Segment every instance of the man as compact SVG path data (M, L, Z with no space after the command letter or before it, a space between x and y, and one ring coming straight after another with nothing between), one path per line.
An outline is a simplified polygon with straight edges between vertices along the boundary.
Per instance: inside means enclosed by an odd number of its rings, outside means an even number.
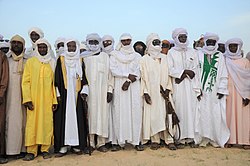
M168 144L170 150L177 150L173 142L173 138L168 135L166 129L173 135L172 128L172 123L168 124L169 128L166 128L166 117L168 117L168 122L171 122L172 118L171 113L166 112L165 100L167 100L170 96L170 92L172 91L172 87L171 80L168 74L168 69L167 58L161 52L161 41L158 34L152 33L147 37L147 51L146 49L147 54L142 57L141 62L140 68L142 76L141 84L142 88L142 93L144 97L143 124L143 140L147 141L151 139L151 149L156 151L159 147L160 141L160 133L162 132L164 135L166 144Z
M244 149L250 149L250 104L249 105L250 97L250 86L249 82L250 78L250 62L247 58L242 58L241 54L241 50L243 43L241 39L237 38L234 38L229 40L225 43L226 47L226 51L225 55L226 61L226 66L228 70L229 75L228 86L229 92L229 96L227 96L227 108L226 112L227 116L227 124L230 130L230 137L227 143L229 145L226 147L230 147L235 144L242 145Z
M50 51L51 47L47 40L43 39L36 40L36 47L34 52L35 56L27 60L24 70L22 81L22 87L23 103L27 109L27 115L25 135L25 145L27 148L27 154L23 160L28 161L33 160L37 155L38 145L41 145L41 151L44 159L47 159L51 157L48 151L50 147L52 142L53 130L53 112L57 107L57 101L55 89L54 84L54 69L55 63L51 56Z
M141 41L139 41L135 42L135 44L133 46L133 47L135 51L136 52L140 54L142 56L144 56L146 48L147 48L145 44Z
M0 50L4 53L5 53L6 56L9 57L11 52L10 49L10 43L8 39L1 39L0 42Z
M108 109L108 103L110 103L112 99L113 93L113 86L109 83L111 75L109 67L109 56L106 52L101 52L101 39L99 35L95 33L87 34L86 41L87 47L90 52L95 53L85 58L84 59L86 67L86 73L89 83L89 90L88 100L89 112L88 117L89 115L89 123L90 143L92 151L95 147L99 152L107 152L108 150L105 145L109 135L109 123L110 109ZM97 142L95 142L95 134L97 138Z
M170 42L168 40L164 40L162 41L161 50L162 48L161 53L167 55L170 48Z
M199 51L198 56L200 67L201 80L202 90L202 97L200 101L200 107L196 115L195 137L195 141L202 147L206 147L210 143L214 147L223 147L229 138L229 130L226 124L226 95L228 95L228 75L223 54L217 50L218 46L217 43L219 39L218 35L211 33L206 33L204 36L204 44L203 49Z
M102 47L102 51L108 54L110 54L110 52L114 50L114 38L112 36L108 35L104 35L102 38L102 42L101 47Z
M34 27L30 29L28 33L29 37L31 40L31 44L33 45L25 50L25 54L27 58L31 58L32 57L36 47L36 44L35 44L38 39L40 39L44 38L44 34L42 30L41 29L37 27Z
M56 38L58 39L56 40L54 45L56 53L56 58L55 56L56 59L63 54L64 49L64 45L65 39L61 37L58 37L60 38Z
M110 61L110 68L111 72L114 77L114 106L112 109L112 115L114 130L115 138L112 142L113 146L111 151L116 151L122 148L118 145L124 146L126 142L131 144L135 146L136 150L140 151L143 150L143 147L139 145L141 137L142 115L142 111L140 91L140 75L139 62L141 58L140 54L136 53L133 48L131 43L132 39L131 35L126 33L120 36L120 40L115 50L111 52Z
M5 54L0 50L0 86L1 84L0 93L0 164L3 164L8 162L7 158L6 157L6 148L5 133L6 107L6 94L8 85L9 75L9 67L7 58Z
M16 155L16 158L24 157L26 150L24 143L24 135L26 118L26 114L24 106L22 104L22 92L21 87L23 72L24 65L26 60L24 58L25 45L25 41L20 35L16 35L11 38L10 44L11 42L11 53L8 59L9 65L10 66L9 71L9 81L7 93L6 119L6 155Z
M86 102L86 98L83 94L88 94L87 80L85 74L84 64L82 60L79 56L80 55L79 42L74 39L69 39L65 41L64 54L58 58L57 63L55 74L55 85L57 90L57 94L59 101L59 105L58 109L54 113L54 148L56 153L57 153L55 157L61 157L67 154L68 146L71 146L73 152L77 154L82 154L85 148L87 143L86 128L86 117L87 111L84 107L84 102Z
M176 110L176 114L177 114L180 120L180 128L181 132L179 148L183 148L183 145L187 143L192 147L196 147L194 141L193 142L194 136L194 124L195 112L197 108L197 102L198 102L197 98L201 94L200 89L199 77L198 68L198 61L196 51L188 47L188 43L187 36L188 34L186 30L182 28L178 28L173 31L172 37L175 42L175 46L168 53L169 74L172 78L173 86L173 99L175 106Z
M225 43L223 41L219 41L218 44L218 49L217 50L221 52L223 55L225 52Z

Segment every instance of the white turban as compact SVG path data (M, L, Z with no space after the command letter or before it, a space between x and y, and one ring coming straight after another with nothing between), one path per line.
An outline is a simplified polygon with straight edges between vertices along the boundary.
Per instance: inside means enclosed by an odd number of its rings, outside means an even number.
M61 55L62 55L63 51L64 51L64 47L60 47L58 50L57 45L62 42L64 43L65 42L65 38L60 37L58 38L57 38L54 45L57 57Z
M202 49L202 50L204 53L212 55L213 54L216 52L217 52L218 47L218 43L216 43L220 40L219 39L218 35L213 33L207 32L204 36L204 45ZM206 43L206 41L209 39L211 39L216 41L215 45L213 46L209 45L211 46L207 46Z
M114 38L112 36L108 35L104 35L102 38L102 44L101 45L104 52L109 53L114 50ZM112 42L112 44L106 47L104 47L103 42L107 40L111 40Z
M1 41L4 37L4 36L0 34L0 39Z
M67 39L65 40L64 53L66 67L67 66L71 68L72 68L76 69L74 70L75 72L74 76L78 76L77 75L82 79L82 64L80 56L80 45L79 41L73 38L69 38L71 39ZM69 53L67 44L72 41L76 43L76 48L75 52L70 52Z
M147 50L146 48L146 53L148 54L153 58L158 58L160 54L161 50L161 45L154 46L153 43L152 45L153 40L157 39L161 41L159 36L157 35L159 34L154 33L150 33L152 34L149 34L146 40Z
M6 54L7 57L10 57L11 55L10 42L8 41L7 43L7 40L2 39L5 41L0 42L0 48L9 48L9 50Z
M100 52L101 50L101 37L96 33L90 33L92 34L88 34L86 38L86 42L88 49L92 52ZM96 40L100 43L96 45L91 45L89 44L89 40Z
M189 43L188 40L184 43L181 43L178 38L180 34L183 34L188 35L187 31L185 30L187 29L180 28L176 28L172 33L172 37L175 42L175 45L174 49L179 50L187 50L187 47Z
M120 51L125 54L131 54L135 52L132 46L132 37L129 33L126 33L122 34L118 43L116 47L116 50ZM121 42L121 40L125 40L127 39L131 39L131 41L130 45L124 46Z
M241 49L243 45L243 41L241 39L237 38L231 38L233 39L228 39L230 40L226 41L225 45L226 53L225 51L225 56L231 59L240 59L242 57L241 53ZM238 48L236 52L237 53L232 53L229 49L229 45L231 44L238 44Z
M41 29L37 27L35 27L31 28L28 32L29 38L30 36L33 31L37 33L38 35L39 33L40 38L44 38L44 34L42 30ZM31 42L33 43L32 39Z

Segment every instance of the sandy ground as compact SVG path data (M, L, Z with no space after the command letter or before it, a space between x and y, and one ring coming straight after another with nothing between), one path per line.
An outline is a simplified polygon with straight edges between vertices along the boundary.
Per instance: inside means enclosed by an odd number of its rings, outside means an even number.
M32 165L43 166L67 166L72 165L76 166L80 165L82 166L86 165L91 166L167 166L165 165L174 166L189 166L193 165L212 166L250 166L250 150L246 150L238 148L212 148L214 147L200 148L192 149L188 147L174 151L171 151L166 148L162 147L158 150L154 151L147 147L143 152L138 152L130 146L126 146L124 150L117 152L112 152L102 153L95 150L91 156L87 155L83 155L69 154L61 158L52 158L45 160L40 155L32 161L22 161L22 159L11 161L4 165L23 166L28 166Z

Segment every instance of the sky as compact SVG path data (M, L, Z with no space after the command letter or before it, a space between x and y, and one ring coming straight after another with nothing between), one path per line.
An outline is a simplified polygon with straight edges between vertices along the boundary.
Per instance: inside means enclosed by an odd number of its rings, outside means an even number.
M0 34L9 39L16 34L18 34L25 38L27 47L29 47L31 44L28 34L28 30L32 27L39 27L44 31L45 37L53 47L55 40L59 37L63 37L67 38L72 37L77 39L82 42L89 33L98 33L101 37L107 34L113 36L117 45L117 42L122 33L130 33L133 38L133 42L140 40L145 42L147 37L151 33L158 33L161 39L171 39L172 31L176 28L181 27L187 29L191 48L193 41L199 39L200 35L209 32L218 33L220 40L225 41L231 38L238 37L243 40L243 49L245 53L250 52L250 0L170 0L125 0L121 1L117 0L41 0L0 0Z

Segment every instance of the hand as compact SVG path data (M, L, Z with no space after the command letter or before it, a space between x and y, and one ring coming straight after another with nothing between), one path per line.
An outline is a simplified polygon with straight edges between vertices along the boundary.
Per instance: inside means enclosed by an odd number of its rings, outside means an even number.
M225 94L217 93L218 99L221 99L224 95Z
M126 80L122 86L122 90L124 91L128 90L128 88L130 84L131 83L127 81Z
M84 93L80 94L83 101L86 101L87 99L87 97L88 95Z
M57 98L58 103L62 102L61 101L61 97L60 96L58 97Z
M247 106L249 103L250 101L247 97L246 99L242 99L243 106Z
M57 104L53 104L52 108L52 112L53 111L57 110Z
M169 96L170 90L166 89L165 92L163 88L160 84L160 92L162 96L165 100L169 100Z
M4 97L0 97L0 105L4 103Z
M34 110L34 107L32 102L30 101L25 103L24 102L24 106L30 110Z
M150 94L144 93L144 97L147 104L151 105L152 104L151 97L148 95Z
M183 80L184 79L175 78L175 82L176 84L180 84Z
M195 75L195 73L191 70L184 70L184 74L188 75L190 79L193 79Z
M198 101L200 101L202 96L203 96L202 91L199 92L201 92L199 96L197 97Z
M128 79L130 79L132 83L136 81L136 75L130 74L129 73Z
M110 103L111 102L113 98L113 94L109 92L107 92L107 103Z

